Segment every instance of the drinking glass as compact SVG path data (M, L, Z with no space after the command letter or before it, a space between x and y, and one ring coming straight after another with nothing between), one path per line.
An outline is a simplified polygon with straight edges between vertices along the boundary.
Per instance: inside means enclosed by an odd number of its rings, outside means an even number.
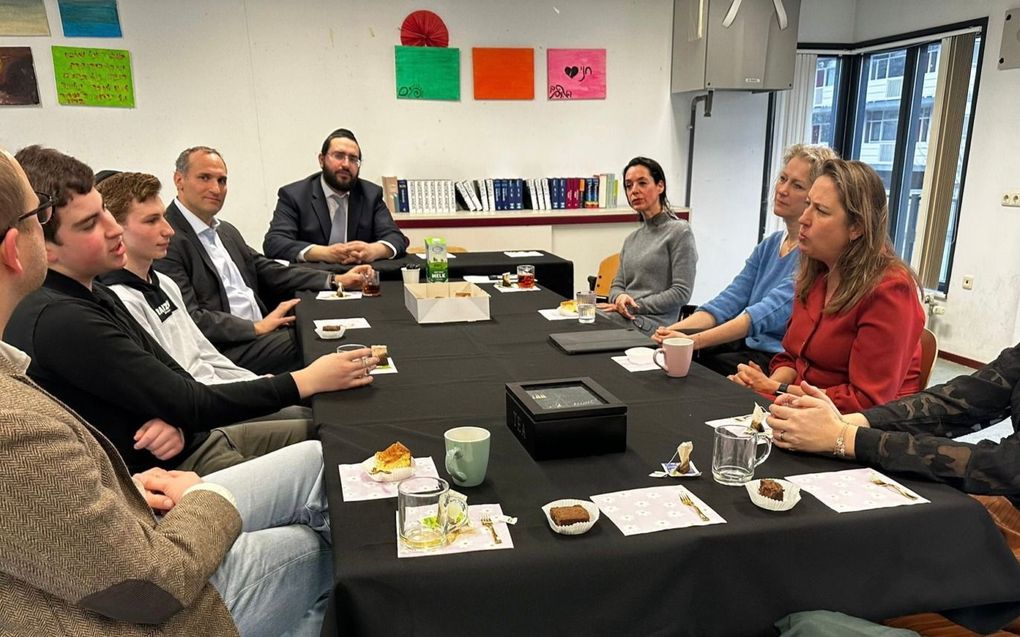
M579 322L583 324L590 324L595 322L596 306L595 304L596 296L594 291L582 291L576 293L576 303Z
M524 289L529 289L535 287L535 269L533 265L519 265L517 268L517 277L518 287Z
M363 296L370 297L376 297L381 295L381 289L378 271L372 269L371 271L364 274L364 281L362 290Z

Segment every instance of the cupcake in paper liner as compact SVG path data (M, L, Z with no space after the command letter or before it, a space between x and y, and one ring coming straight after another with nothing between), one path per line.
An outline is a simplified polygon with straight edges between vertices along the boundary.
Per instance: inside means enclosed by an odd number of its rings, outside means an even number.
M780 479L766 478L747 482L745 486L752 502L760 508L772 511L786 511L792 509L801 499L799 486L788 481Z
M585 533L592 528L599 518L600 511L596 505L590 501L574 499L562 499L545 504L542 508L551 529L558 534L569 535L579 535ZM574 507L577 506L582 507L588 514L588 521L580 521L572 524L560 525L554 522L550 509L561 507Z

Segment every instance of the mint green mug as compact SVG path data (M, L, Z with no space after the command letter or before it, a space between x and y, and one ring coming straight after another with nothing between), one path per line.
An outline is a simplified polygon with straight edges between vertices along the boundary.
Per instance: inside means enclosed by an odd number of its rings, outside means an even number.
M490 432L484 428L469 426L452 428L444 433L446 452L446 469L455 484L462 487L471 487L479 485L485 478L488 462L490 446Z

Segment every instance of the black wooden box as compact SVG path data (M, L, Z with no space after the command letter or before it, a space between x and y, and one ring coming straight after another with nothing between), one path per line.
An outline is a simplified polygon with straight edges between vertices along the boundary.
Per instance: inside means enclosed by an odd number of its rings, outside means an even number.
M535 460L577 457L626 451L626 406L590 378L580 377L506 384L506 413L508 426Z

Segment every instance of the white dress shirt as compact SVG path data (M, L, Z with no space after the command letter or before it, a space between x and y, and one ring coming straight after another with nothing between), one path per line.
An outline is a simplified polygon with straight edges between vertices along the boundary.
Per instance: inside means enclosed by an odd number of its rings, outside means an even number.
M220 221L214 217L211 227L183 205L176 197L173 203L180 209L183 215L199 237L200 242L216 268L227 295L231 315L256 322L264 319L253 290L246 284L236 264L230 256L216 231Z

